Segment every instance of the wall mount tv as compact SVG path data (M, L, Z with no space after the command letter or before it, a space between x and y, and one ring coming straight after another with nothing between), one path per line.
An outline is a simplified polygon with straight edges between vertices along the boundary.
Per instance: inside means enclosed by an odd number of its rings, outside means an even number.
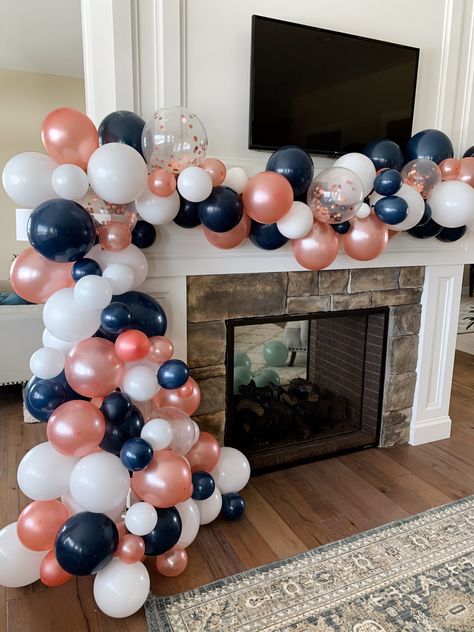
M253 15L251 55L249 149L272 151L287 145L297 145L311 154L338 156L351 151L360 151L372 138L389 137L403 147L411 135L419 55L417 48L275 19Z

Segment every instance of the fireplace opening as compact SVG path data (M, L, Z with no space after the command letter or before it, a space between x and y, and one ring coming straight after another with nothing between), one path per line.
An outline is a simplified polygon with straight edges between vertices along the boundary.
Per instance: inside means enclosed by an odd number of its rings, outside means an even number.
M304 315L226 320L227 334L226 371L227 404L225 443L241 450L246 454L254 470L267 470L298 462L378 445L381 422L389 308L313 313Z

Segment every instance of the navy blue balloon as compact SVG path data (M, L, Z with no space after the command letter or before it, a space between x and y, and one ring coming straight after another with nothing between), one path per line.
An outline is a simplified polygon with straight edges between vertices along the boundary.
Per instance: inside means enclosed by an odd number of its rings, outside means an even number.
M118 530L114 522L106 514L87 512L81 512L70 517L61 528L56 536L55 553L58 562L65 571L73 575L82 576L98 572L110 562L117 549L119 538Z
M275 250L287 243L288 239L280 233L276 223L268 224L262 224L252 219L249 239L254 245L265 250Z
M435 237L440 241L447 243L455 242L463 237L467 231L467 227L464 225L459 227L451 228L444 227Z
M62 385L51 379L40 379L32 384L25 391L25 397L32 409L38 410L42 413L47 413L51 414L56 408L66 402L66 392Z
M470 147L464 152L463 157L474 157L474 145Z
M333 230L337 233L342 235L347 233L350 229L351 225L349 221L345 221L335 224L330 224Z
M192 479L193 489L192 498L196 500L204 500L210 497L214 493L215 489L215 482L213 478L209 473L203 471L199 471L192 474Z
M105 332L116 336L125 331L133 328L134 324L134 318L131 308L125 303L120 300L115 300L101 311L101 327ZM121 298L122 296L116 298Z
M416 226L406 232L412 236L419 239L425 239L435 237L442 231L443 227L441 226L433 220L429 219L424 225L420 226Z
M423 226L428 223L431 219L432 215L432 211L431 208L427 202L425 200L424 212L422 217L416 226L418 227Z
M157 234L155 226L143 220L139 220L132 231L132 243L136 246L141 249L149 248L155 242Z
M72 267L71 273L73 280L77 281L85 276L92 275L102 276L102 270L98 263L95 260L87 258L82 258L74 263Z
M101 145L113 142L118 142L126 144L132 147L142 155L142 146L141 141L142 133L145 121L133 112L121 110L109 114L103 119L98 128L99 140Z
M90 398L83 396L78 393L71 387L67 381L64 369L60 374L52 379L55 382L59 384L64 388L66 396L66 402L74 399L79 399L83 400L90 401Z
M135 291L129 291L113 299L121 302L129 307L132 313L132 328L143 332L149 337L160 335L161 336L165 335L167 327L167 322L166 315L160 304L156 300L150 296L141 292Z
M180 194L180 207L178 213L173 221L180 227L188 229L193 228L201 224L198 211L198 204L185 200Z
M182 529L182 522L179 513L175 507L164 509L156 509L158 516L157 526L149 533L143 536L145 543L145 554L149 556L161 555L176 545L181 535Z
M454 153L453 144L447 135L440 130L432 129L428 129L417 133L407 143L404 154L406 163L415 159L426 159L431 160L438 164L444 160L453 157Z
M25 407L29 414L37 420L43 422L47 422L53 411L43 412L39 410L32 406L30 399L28 395L28 386L32 380L39 381L39 379L34 376L28 383L25 387L23 391L23 402Z
M395 169L399 171L404 164L402 151L398 144L389 139L380 138L382 139L376 139L368 143L362 152L371 159L377 171L383 168Z
M386 224L391 225L399 224L401 222L405 220L408 214L408 205L405 199L395 195L391 195L382 198L375 203L374 210L375 213L380 220Z
M222 495L222 513L225 518L229 520L235 520L241 517L245 510L245 501L239 494L234 492L231 492L226 494Z
M187 365L182 360L173 359L163 363L159 369L157 375L159 385L166 389L177 389L185 384L189 377L189 370Z
M70 200L60 199L53 199L44 202L35 208L28 221L28 237L32 247L47 259L58 262L71 262L79 260L91 249L95 242L96 232L94 222L90 214L78 203Z
M220 186L216 186L212 191L208 198L197 205L199 218L202 224L211 231L218 232L227 232L239 224L243 214L243 208L241 198L237 193L228 187Z
M102 403L101 410L106 420L110 422L113 425L121 425L132 412L133 408L133 404L131 398L126 393L115 391L105 397Z
M137 407L133 406L131 412L121 424L115 425L106 419L106 428L104 436L100 445L101 449L112 454L119 455L125 442L130 439L140 437L141 431L145 423L143 416Z
M120 452L120 458L124 467L130 471L140 471L147 467L153 458L154 451L152 447L148 442L141 438L130 438L123 445Z
M385 169L377 174L374 180L374 190L379 194L384 196L395 195L399 190L402 184L402 178L400 172L394 169Z
M294 146L280 148L270 156L266 166L266 171L271 171L279 173L287 179L292 187L295 196L302 195L308 188L312 181L314 172L314 165L309 155L304 151L298 147Z

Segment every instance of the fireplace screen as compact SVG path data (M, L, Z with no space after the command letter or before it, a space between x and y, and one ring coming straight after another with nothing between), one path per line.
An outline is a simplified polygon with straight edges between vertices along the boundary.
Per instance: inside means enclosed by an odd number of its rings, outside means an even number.
M388 316L388 307L379 309L310 314L306 316L245 319L227 321L227 388L226 445L235 446L246 453L254 469L269 469L292 462L300 461L353 449L373 446L378 443L381 416Z

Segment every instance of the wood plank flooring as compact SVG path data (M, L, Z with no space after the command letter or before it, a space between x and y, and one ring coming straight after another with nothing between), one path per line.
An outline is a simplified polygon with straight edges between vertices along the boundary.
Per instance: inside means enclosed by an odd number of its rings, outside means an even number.
M453 431L451 439L417 447L403 446L386 449L372 449L254 477L244 493L247 503L247 515L237 524L221 520L201 529L198 538L189 549L189 567L183 575L174 579L160 578L150 562L153 592L165 595L189 589L241 571L271 562L474 493L474 356L457 351L451 408ZM59 588L45 588L40 582L22 589L0 589L0 631L13 632L145 632L146 626L143 611L126 620L111 620L97 610L93 601L90 578L78 578ZM28 449L45 438L45 425L22 423L19 389L3 387L0 391L0 527L14 520L27 501L17 488L16 473L18 461Z

